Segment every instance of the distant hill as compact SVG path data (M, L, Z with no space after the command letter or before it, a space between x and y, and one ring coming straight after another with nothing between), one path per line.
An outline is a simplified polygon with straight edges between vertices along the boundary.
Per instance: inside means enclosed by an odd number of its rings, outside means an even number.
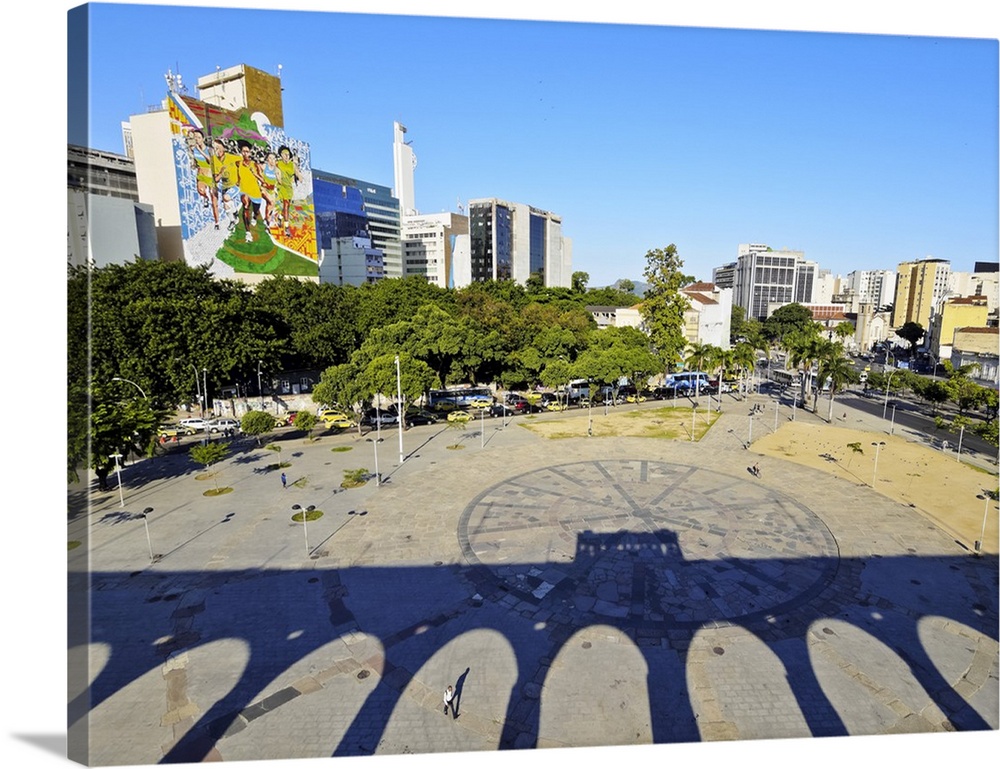
M648 288L650 284L640 281L633 281L634 287L632 293L640 298L644 296L645 292ZM620 289L619 285L623 279L619 279L609 286L605 288Z

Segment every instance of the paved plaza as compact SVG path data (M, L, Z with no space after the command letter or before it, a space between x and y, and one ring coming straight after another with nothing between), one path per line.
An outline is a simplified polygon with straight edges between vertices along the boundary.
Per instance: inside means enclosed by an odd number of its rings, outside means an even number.
M999 729L996 556L976 557L916 509L820 471L772 458L762 479L747 471L757 457L727 435L737 416L727 414L698 442L629 438L549 440L497 419L471 424L463 434L437 424L404 433L401 464L398 432L383 429L377 455L384 483L341 490L345 470L374 467L374 444L350 433L306 443L300 435L282 438L280 455L244 440L210 479L182 453L132 465L125 470L124 507L117 491L94 494L92 507L71 517L68 538L84 544L70 553L71 605L90 613L76 615L70 646L70 752L88 732L88 763L101 765L443 752ZM314 506L323 516L304 525L292 520L293 505ZM456 687L456 714L443 713L442 690ZM277 462L289 462L283 489ZM217 484L233 492L206 497Z

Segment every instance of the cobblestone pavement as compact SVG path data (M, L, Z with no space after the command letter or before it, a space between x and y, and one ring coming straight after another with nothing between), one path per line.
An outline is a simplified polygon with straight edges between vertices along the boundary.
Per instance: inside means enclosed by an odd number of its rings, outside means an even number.
M747 472L754 456L726 431L744 419L728 413L697 443L624 438L547 440L493 419L460 434L436 425L406 432L402 464L395 431L383 431L381 445L343 434L311 443L287 437L280 455L245 444L208 479L182 456L127 467L124 510L117 492L95 495L91 509L70 521L70 538L84 543L70 554L71 608L89 595L89 616L77 614L71 635L70 748L89 730L89 762L96 765L387 754L998 729L997 559L973 557L921 515L872 491L789 462L770 461L765 479ZM342 491L343 471L371 466L377 449L384 482ZM292 521L292 505L314 506L323 516L305 524ZM443 712L442 690L449 683L457 689L457 717ZM280 484L277 460L289 461L287 490ZM217 486L233 492L206 497Z

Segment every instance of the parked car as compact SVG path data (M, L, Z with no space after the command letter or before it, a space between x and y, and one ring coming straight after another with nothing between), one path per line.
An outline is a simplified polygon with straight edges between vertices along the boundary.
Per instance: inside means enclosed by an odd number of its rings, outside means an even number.
M326 409L319 418L319 421L328 426L334 426L333 423L347 421L353 423L351 416L340 410L336 410Z
M294 421L298 414L298 411L290 411L283 417L283 424L288 425L293 425Z
M179 420L178 424L181 426L190 428L197 432L205 429L208 427L209 421L203 418L197 417L192 417Z
M363 415L361 422L362 425L373 427L379 425L383 427L391 425L395 425L398 421L398 416L393 412L386 410L380 410L371 409Z
M339 429L348 429L354 427L355 423L349 416L342 414L338 415L330 415L324 418L323 423L329 427Z
M409 426L418 426L436 423L438 420L437 416L426 410L418 410L414 412L407 411L405 418L405 423Z
M228 431L238 431L240 428L240 423L238 420L231 418L218 418L210 421L206 429L211 433L216 433Z
M490 406L488 412L491 417L512 417L520 413L527 413L523 411L519 412L511 405L500 403L495 403ZM528 407L527 401L522 402Z
M175 424L161 425L156 432L159 438L175 438L184 435L193 435L197 431L191 427Z
M447 418L447 422L467 422L472 419L472 415L468 411L457 409L449 412Z

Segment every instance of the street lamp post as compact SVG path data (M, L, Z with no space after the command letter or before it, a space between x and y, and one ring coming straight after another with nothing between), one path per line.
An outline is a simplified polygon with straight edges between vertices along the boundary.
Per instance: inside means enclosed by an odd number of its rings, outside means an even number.
M956 457L956 461L960 462L961 449L964 433L964 425L960 425L960 434L957 451Z
M747 442L748 446L752 444L752 434L753 416L754 412L752 408L749 413L749 417L748 438Z
M151 545L151 540L148 525L148 514L154 511L152 507L146 507L141 514L143 520L150 560L151 564L154 561L154 556Z
M204 397L205 404L202 407L202 416L204 419L204 410L208 403L207 375L207 368L203 366L203 388L202 390Z
M119 459L123 456L119 453L116 453L110 456L115 459L115 468L120 498L120 503L124 511L124 500L120 472Z
M886 415L887 408L888 402L888 396L891 384L892 376L897 372L894 368L890 373L887 379L886 389L883 412L882 418L884 419Z
M894 431L894 417L897 404L894 402L892 411L892 415L890 427L890 435L892 435Z
M377 444L384 440L379 437L373 438L366 438L365 441L373 443L374 450L375 468L376 485L380 487L380 476L378 468L378 457Z
M112 378L112 381L117 381L126 382L136 387L139 391L144 399L147 397L144 391L138 384L131 380L116 376Z
M877 467L880 447L886 445L886 441L879 441L877 442L872 442L871 445L875 446L876 451L874 467L872 487L874 488L875 486L877 474Z
M258 393L260 400L260 410L263 411L264 407L262 387L261 381L261 369L262 361L258 360L257 372L258 384Z
M694 401L692 407L692 422L690 440L692 443L693 441L695 426L696 422L695 421L697 405L697 401Z
M485 431L484 424L485 408L480 408L480 419L481 449L484 448L485 442Z
M981 555L982 546L985 535L985 530L990 502L993 498L989 491L984 490L983 494L977 496L977 498L981 498L985 500L984 513L981 530L980 538L975 543L974 550L977 555Z
M774 431L776 432L778 428L779 406L779 402L776 398L775 403L775 416Z
M401 393L400 357L396 354L395 361L397 384L397 401L399 412L397 421L399 442L399 462L401 466L404 462L403 443L403 419L405 415Z
M315 510L315 505L310 505L303 509L299 504L292 505L292 509L297 512L301 511L304 534L305 547L307 556L308 556L310 551L308 543L307 522L308 514Z
M587 433L588 437L592 437L592 426L593 422L592 415L592 403L593 387L592 389L593 380L588 378L588 429Z

